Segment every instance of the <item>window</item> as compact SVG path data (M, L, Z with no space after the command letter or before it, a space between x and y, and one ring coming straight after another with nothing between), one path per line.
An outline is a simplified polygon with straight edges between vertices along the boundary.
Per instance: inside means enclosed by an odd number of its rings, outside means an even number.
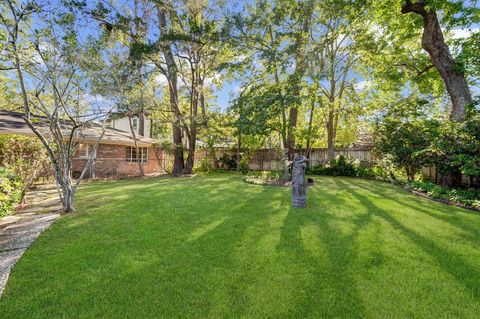
M94 154L94 145L90 144L81 143L79 146L79 150L78 150L80 159L81 158L89 158L92 154L93 152L93 158L97 157L96 156L96 151Z
M138 127L138 120L137 118L133 118L132 121L133 130L136 131L137 131Z
M138 149L139 153L138 160L137 159L137 151L135 147L127 146L126 149L126 161L129 162L138 162L136 161L145 162L143 163L148 162L148 148L146 147L139 147Z

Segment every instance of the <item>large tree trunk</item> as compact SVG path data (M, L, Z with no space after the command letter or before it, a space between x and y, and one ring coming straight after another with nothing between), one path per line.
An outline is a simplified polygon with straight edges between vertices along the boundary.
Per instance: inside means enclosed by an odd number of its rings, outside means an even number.
M306 36L309 31L311 19L313 11L314 1L309 1L304 7L302 28L301 33L297 35L296 42L296 55L295 59L296 63L293 82L295 83L292 91L292 95L298 98L300 97L300 85L306 69L305 56L305 45L307 36ZM288 156L289 160L293 160L296 145L295 138L298 114L298 108L296 104L290 108L287 140L288 152Z
M190 113L190 131L188 143L188 155L184 171L185 174L193 174L195 151L196 147L197 127L198 104L199 102L199 89L201 90L204 88L199 88L200 84L198 80L199 80L198 67L192 67L191 70L192 75L191 88Z
M307 131L306 146L306 157L309 158L310 158L311 146L311 136L313 123L315 107L315 99L312 99L309 117L308 127ZM307 165L310 165L310 162L308 162Z
M329 110L328 114L327 125L327 159L330 163L335 157L334 145L335 141L334 114L333 110Z
M172 130L174 146L175 146L174 155L173 174L178 175L182 174L184 169L184 158L183 153L181 113L179 108L178 91L177 85L178 77L177 67L174 58L170 45L167 41L162 41L162 45L161 45L167 67L167 78L169 86L169 97L172 114ZM158 12L160 29L163 35L168 34L167 25L166 8L164 4L160 3L156 5Z
M298 112L298 110L296 106L295 107L291 107L290 110L288 125L287 147L288 149L288 158L289 160L293 160L295 151L295 134L297 122Z
M193 173L194 163L196 144L197 128L196 124L196 120L192 118L192 122L193 122L190 127L190 137L188 140L188 155L185 167L184 168L184 173L187 174L191 174Z
M452 103L451 115L453 120L460 122L465 119L465 115L466 107L472 103L472 97L464 74L456 65L448 46L445 42L443 34L436 12L427 8L425 1L418 1L414 3L410 0L407 0L402 7L402 14L413 13L423 16L424 28L422 39L422 46L429 54L433 64L439 72L444 82Z

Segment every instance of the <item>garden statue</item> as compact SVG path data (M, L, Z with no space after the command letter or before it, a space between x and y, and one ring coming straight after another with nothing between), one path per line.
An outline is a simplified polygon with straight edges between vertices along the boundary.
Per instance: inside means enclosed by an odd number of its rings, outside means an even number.
M305 172L307 165L308 160L306 157L295 154L293 163L292 168L292 181L291 179L292 187L292 207L298 207L302 208L306 207L306 185Z

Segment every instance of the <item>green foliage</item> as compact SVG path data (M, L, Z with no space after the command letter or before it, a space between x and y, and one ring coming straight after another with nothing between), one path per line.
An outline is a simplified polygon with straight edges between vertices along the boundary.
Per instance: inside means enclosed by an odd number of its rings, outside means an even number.
M235 160L235 155L226 153L225 152L219 160L220 163L222 168L228 170L235 170L237 167L236 158Z
M382 120L376 123L375 130L374 153L381 158L388 157L398 167L404 170L409 180L413 180L418 170L429 161L429 154L425 152L432 142L437 132L439 124L437 121L425 118L421 111L426 102L415 99L404 104L400 103L392 106Z
M406 186L412 189L423 192L427 194L434 199L438 199L447 200L453 203L457 203L478 208L480 208L480 190L476 189L458 189L445 187L429 182L414 181L410 181L405 183Z
M318 165L307 171L308 174L324 175L331 176L357 176L357 170L354 165L353 162L347 159L343 155L339 155L327 165Z
M245 156L245 155L241 157L240 162L240 171L244 174L248 173L249 169L249 161L248 156Z
M8 215L14 212L16 205L20 203L22 195L22 184L20 179L11 171L4 167L0 167L0 217Z
M472 176L480 176L480 112L472 107L467 113L466 120L461 123L448 121L441 126L438 134L434 140L431 147L427 151L440 172L445 174L452 173L460 173Z
M29 188L36 182L42 179L44 180L48 179L52 176L51 163L41 142L36 138L17 135L0 135L0 164L8 169L21 180L22 188L22 197L28 188Z
M207 156L207 157L204 158L200 160L200 166L196 168L195 167L195 172L212 172L215 170L215 166L212 160L212 159Z
M361 178L373 178L379 175L376 173L375 169L377 167L368 167L360 166L356 168L356 170L357 176Z

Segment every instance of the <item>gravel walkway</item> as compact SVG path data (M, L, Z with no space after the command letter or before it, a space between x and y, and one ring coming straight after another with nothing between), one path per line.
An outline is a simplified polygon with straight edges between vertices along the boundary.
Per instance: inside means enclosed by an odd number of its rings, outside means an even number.
M58 197L51 187L44 187L27 194L27 199L32 203L28 208L21 211L14 215L5 217L0 220L0 298L2 295L10 273L16 263L30 245L45 229L49 227L60 214L56 213L48 213L56 210L57 212L60 206Z
M42 231L49 227L52 222L60 215L51 213L52 214L46 214L25 216L17 215L20 219L19 221L0 230L0 297L1 297L9 276L10 272L15 264L20 258L32 242L40 235Z

